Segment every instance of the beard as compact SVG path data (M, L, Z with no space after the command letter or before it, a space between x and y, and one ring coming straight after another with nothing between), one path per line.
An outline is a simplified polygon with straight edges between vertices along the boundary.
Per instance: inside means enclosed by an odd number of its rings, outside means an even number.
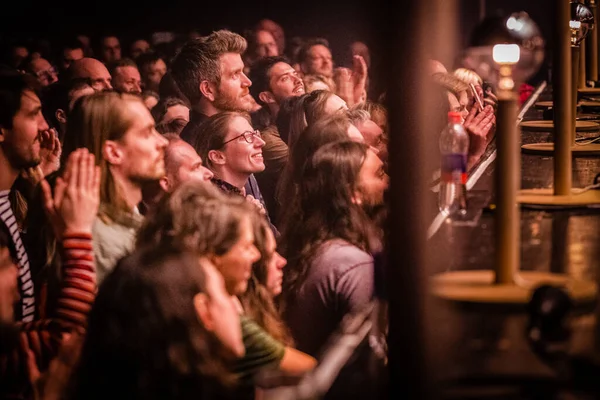
M213 103L214 107L222 111L250 112L252 109L252 102L244 98L236 96L232 96L223 92L219 91ZM250 96L249 94L246 96Z
M5 155L8 159L11 166L16 169L23 170L36 167L40 164L41 160L39 153L36 155L33 149L35 142L31 146L24 151L13 146L7 145L2 145L2 150Z

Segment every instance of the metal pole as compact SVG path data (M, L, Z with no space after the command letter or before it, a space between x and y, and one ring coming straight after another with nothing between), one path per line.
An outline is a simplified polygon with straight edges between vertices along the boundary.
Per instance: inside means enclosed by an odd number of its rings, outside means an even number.
M598 12L596 0L589 0L589 6L594 16L595 26L592 30L588 35L586 39L587 47L586 62L587 60L587 79L596 82L598 79L598 23L597 18Z
M380 10L381 16L387 23L377 28L382 43L389 45L383 53L389 58L383 64L385 75L388 79L387 95L390 123L389 151L394 155L389 162L390 182L389 199L391 208L388 220L389 234L387 242L388 256L386 275L387 292L389 296L389 327L388 342L390 393L388 398L419 399L435 399L436 386L433 382L434 366L431 357L427 320L434 311L427 308L430 297L428 282L426 229L433 216L433 198L428 197L426 184L428 172L434 168L437 143L427 140L424 135L403 135L407 131L430 131L435 124L430 116L433 93L429 93L432 85L425 67L429 58L438 58L441 52L450 52L448 43L457 30L446 31L446 36L441 35L449 21L458 21L456 0L423 0L403 3L401 9L382 6ZM407 175L406 170L414 171ZM446 10L445 16L440 10ZM441 38L436 44L435 38Z
M571 71L572 72L571 91L571 146L575 146L576 132L577 101L578 93L578 76L580 56L580 46L571 45L571 62L572 66Z
M570 195L572 185L572 159L571 155L572 137L572 128L574 133L575 110L571 106L576 105L577 91L576 85L573 100L572 79L572 71L570 54L572 50L570 43L570 31L569 27L570 13L569 2L562 0L554 0L554 47L553 60L554 70L552 78L554 109L554 126L555 130L554 147L554 195Z
M587 39L585 39L580 45L580 54L578 78L578 88L585 88L586 86L586 45Z
M519 142L519 129L516 124L518 113L517 94L512 90L498 90L497 127L498 131L496 136L497 146L497 157L495 169L495 191L497 199L497 204L495 220L496 247L495 268L496 275L495 280L497 284L513 284L515 274L519 267L520 247L520 214L516 197L520 184L521 164Z

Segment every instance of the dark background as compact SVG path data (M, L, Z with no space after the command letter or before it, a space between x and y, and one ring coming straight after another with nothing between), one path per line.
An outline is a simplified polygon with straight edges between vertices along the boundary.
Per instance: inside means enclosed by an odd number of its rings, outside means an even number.
M162 30L167 30L184 33L194 28L203 35L220 28L228 28L240 33L265 17L275 20L284 27L287 39L294 36L321 36L329 39L336 61L346 66L348 58L345 52L348 44L355 40L364 40L373 49L373 57L377 58L380 47L380 31L383 21L393 8L401 13L402 1L384 0L346 0L342 3L321 0L285 1L264 0L259 2L232 0L195 1L185 0L146 0L66 1L56 0L40 1L8 0L1 5L0 38L8 39L12 37L32 38L43 37L53 42L62 38L81 33L89 35L93 38L102 33L115 33L121 38L125 49L129 40L139 36ZM459 20L460 46L466 46L470 32L479 20L481 3L485 4L487 15L526 10L538 24L551 50L551 31L549 5L547 0L461 0Z

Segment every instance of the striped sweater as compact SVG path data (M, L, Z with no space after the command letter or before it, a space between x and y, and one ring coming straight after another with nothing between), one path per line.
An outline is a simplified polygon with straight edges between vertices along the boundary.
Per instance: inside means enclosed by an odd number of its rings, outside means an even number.
M63 245L62 285L54 318L39 320L28 323L19 323L20 333L20 346L7 356L0 358L0 398L9 395L14 398L23 398L28 390L28 382L25 356L28 350L32 351L35 356L38 367L41 371L46 370L52 358L57 355L62 340L63 334L75 331L84 333L87 325L87 318L96 294L96 274L94 265L91 234L64 234Z

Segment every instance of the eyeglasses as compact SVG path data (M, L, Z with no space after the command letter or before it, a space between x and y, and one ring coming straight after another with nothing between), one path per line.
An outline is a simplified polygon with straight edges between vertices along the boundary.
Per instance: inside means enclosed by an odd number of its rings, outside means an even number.
M243 137L246 142L250 144L254 142L255 138L261 139L262 138L261 134L259 130L254 130L256 131L246 131L239 135L223 143L222 147L226 145L228 143L236 140L242 137Z

